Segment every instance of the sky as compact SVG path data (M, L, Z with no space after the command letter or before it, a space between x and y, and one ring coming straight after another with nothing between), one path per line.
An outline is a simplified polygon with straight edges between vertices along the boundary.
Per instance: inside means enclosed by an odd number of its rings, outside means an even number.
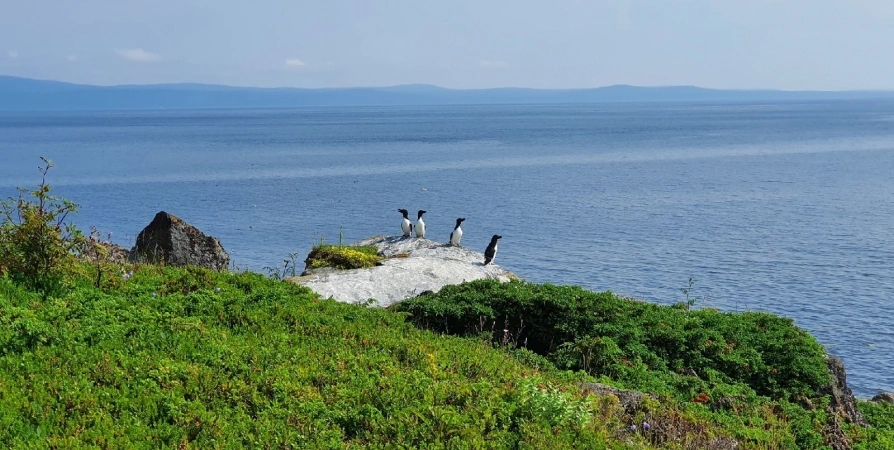
M455 88L521 87L542 88L584 88L620 84L651 86L690 85L714 88L752 88L840 90L894 89L894 0L316 0L0 0L0 74L101 85L189 82L268 87L319 87L384 86L419 83Z

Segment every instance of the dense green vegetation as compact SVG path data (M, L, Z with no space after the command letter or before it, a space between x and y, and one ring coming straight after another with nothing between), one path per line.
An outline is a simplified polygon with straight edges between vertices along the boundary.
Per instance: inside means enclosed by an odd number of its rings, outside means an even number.
M201 447L341 448L342 444L424 446L458 448L513 448L525 442L535 447L599 448L624 426L615 407L581 395L571 382L578 377L549 369L538 372L484 343L438 336L416 329L395 313L316 299L307 289L250 274L220 274L205 270L141 267L131 277L97 289L88 278L76 283L62 296L47 299L0 278L0 439L4 448L95 446L102 448L169 448L186 442Z
M812 336L794 326L791 320L764 313L723 313L710 309L691 310L689 304L663 306L619 297L609 292L593 293L577 287L521 282L500 283L489 279L443 288L438 294L428 294L394 305L392 310L409 313L409 320L420 327L459 336L477 337L502 345L521 346L543 356L559 368L583 371L610 384L655 394L716 424L723 424L732 436L759 447L820 448L825 444L824 430L830 420L823 407L829 400L816 393L829 379L823 349ZM875 442L881 434L857 436ZM884 410L878 417L889 417Z
M789 320L758 313L730 314L709 310L690 310L690 304L664 307L575 288L517 282L480 281L452 287L399 304L392 311L324 300L304 288L279 281L287 271L294 272L294 254L268 277L250 273L229 274L200 269L127 265L94 230L87 238L66 221L77 205L51 196L45 178L38 188L3 202L0 229L0 447L5 448L328 448L560 449L639 448L701 449L748 448L763 449L828 448L830 418L816 389L827 381L822 348ZM859 405L872 427L843 426L853 448L894 449L894 406L863 402ZM319 246L315 249L328 267L367 267L376 247ZM647 393L634 403L586 389L594 381Z
M331 267L339 269L354 269L372 267L380 262L381 258L377 253L377 247L372 245L366 246L352 246L338 245L320 244L313 247L305 261L307 268L314 268Z
M540 285L521 281L502 283L492 280L481 280L457 286L449 286L437 293L421 296L395 305L394 310L409 312L416 325L437 331L471 337L486 331L495 342L511 341L546 357L563 368L586 371L596 376L607 376L632 388L681 394L687 400L720 387L739 384L760 395L789 400L814 393L829 380L823 349L812 336L794 326L791 320L764 313L722 313L712 309L690 310L621 298L610 293L595 293L571 286Z

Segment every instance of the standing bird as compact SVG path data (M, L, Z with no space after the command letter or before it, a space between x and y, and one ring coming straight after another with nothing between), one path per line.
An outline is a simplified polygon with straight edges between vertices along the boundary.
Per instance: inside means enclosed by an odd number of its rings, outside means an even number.
M408 218L408 211L405 209L398 209L398 212L402 213L403 219L401 225L402 232L404 237L409 237L413 229L413 225Z
M493 235L489 245L486 249L484 253L485 257L484 265L491 263L495 258L498 248L498 240L503 237L499 235Z
M451 245L455 246L459 246L463 235L463 231L461 227L461 223L466 219L464 218L457 218L455 227L452 233L451 231L449 240Z
M415 229L417 238L425 238L425 223L422 218L423 214L428 211L422 210L418 210L418 219L416 223Z

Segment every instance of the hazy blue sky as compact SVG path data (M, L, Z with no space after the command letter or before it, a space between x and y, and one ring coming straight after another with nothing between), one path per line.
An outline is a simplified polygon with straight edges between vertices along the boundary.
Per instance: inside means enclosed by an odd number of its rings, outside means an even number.
M894 89L894 0L453 0L447 1L405 0L196 0L0 0L0 74L99 84L197 82L238 85L315 87L368 86L427 83L459 88L513 86L548 88L591 87L615 84L656 85L686 84L722 88L840 89Z

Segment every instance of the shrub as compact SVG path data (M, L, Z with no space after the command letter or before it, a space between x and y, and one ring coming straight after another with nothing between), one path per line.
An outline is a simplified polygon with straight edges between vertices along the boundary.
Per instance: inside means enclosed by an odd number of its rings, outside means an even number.
M823 406L829 399L818 395L818 389L829 380L823 349L812 336L796 327L790 319L763 313L724 313L711 309L691 310L688 303L684 307L664 306L618 297L610 292L594 293L578 287L511 281L481 280L454 286L447 286L437 293L427 294L393 305L390 309L407 314L407 320L424 329L473 338L484 337L494 345L511 349L515 343L547 359L560 369L582 370L610 385L656 394L664 406L631 412L623 419L634 431L644 421L653 422L650 431L640 433L656 445L673 442L685 448L728 448L727 440L704 427L717 422L746 448L824 448L830 421ZM858 448L882 448L892 437L887 430L876 431L853 427L848 434ZM894 412L879 410L877 422L890 419Z
M348 246L321 244L313 247L306 259L305 262L307 268L315 268L330 267L343 270L373 267L377 265L382 259L377 253L377 247L373 246Z
M507 334L529 349L550 359L560 367L586 371L595 376L610 376L635 388L665 386L688 398L693 398L703 390L724 384L744 383L760 395L781 399L796 399L803 395L812 396L828 379L823 349L809 333L795 327L791 320L763 313L723 313L713 310L692 311L621 298L609 292L593 293L578 287L543 285L517 281L502 283L492 280L480 280L455 286L447 286L436 294L425 295L396 304L392 309L410 313L410 320L420 327L462 336L474 336L494 328L491 324L505 324L490 332L493 342L503 343Z
M0 225L0 272L4 272L15 281L47 296L58 293L67 271L75 261L74 254L80 250L84 241L82 233L72 224L67 221L69 215L77 211L78 205L68 200L51 195L51 189L47 181L47 174L54 165L51 160L41 157L43 164L39 169L43 179L34 191L29 191L23 188L18 188L18 198L9 197L6 201L0 201L0 215L3 221Z

